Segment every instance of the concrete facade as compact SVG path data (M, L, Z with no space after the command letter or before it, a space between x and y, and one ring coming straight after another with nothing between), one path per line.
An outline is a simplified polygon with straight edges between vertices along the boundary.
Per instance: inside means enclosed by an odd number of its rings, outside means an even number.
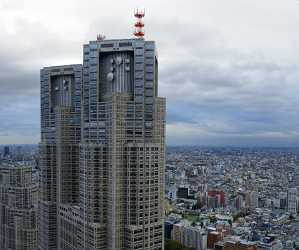
M58 236L59 208L60 204L70 203L74 203L78 202L79 165L79 150L80 134L81 96L82 74L82 65L68 65L62 66L49 67L41 69L41 131L40 156L40 167L41 171L40 180L39 211L39 249L56 250L59 237Z
M41 218L40 249L99 249L104 250L151 249L164 249L164 177L165 155L165 99L158 97L158 64L154 42L141 39L124 39L120 40L109 40L93 41L83 46L83 67L78 65L44 68L41 73L42 99L42 124L41 165L44 181L40 203ZM66 90L65 82L69 83ZM79 76L82 69L82 78Z
M20 165L16 163L12 164L4 164L0 166L0 249L11 250L37 250L37 213L38 185L32 182L32 166Z

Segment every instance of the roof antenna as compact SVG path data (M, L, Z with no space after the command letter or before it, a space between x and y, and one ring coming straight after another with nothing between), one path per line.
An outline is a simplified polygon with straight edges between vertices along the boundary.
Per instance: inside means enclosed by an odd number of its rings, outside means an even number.
M106 36L105 38L105 35L101 34L98 34L97 37L97 41L101 41L105 40Z
M145 10L141 11L140 12L137 8L137 10L135 10L134 15L137 20L136 21L134 27L135 25L135 30L134 35L138 38L142 38L144 37L144 33L143 29L144 25L142 18L143 19L145 15Z

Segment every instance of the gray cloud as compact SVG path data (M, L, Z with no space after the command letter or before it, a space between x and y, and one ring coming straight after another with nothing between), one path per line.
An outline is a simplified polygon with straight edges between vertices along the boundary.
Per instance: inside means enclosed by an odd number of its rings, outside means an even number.
M296 1L251 0L218 2L218 0L190 0L189 4L178 0L172 1L144 0L137 3L146 9L146 37L157 41L160 63L160 95L167 96L168 118L168 144L180 144L289 145L299 145L299 118L297 109L299 102L297 95L299 91L299 59L294 52L298 50L299 36L297 30L299 19L297 14L299 6ZM97 33L102 32L109 38L131 37L132 32L132 12L136 6L136 1L126 0L116 5L105 1L93 1L84 2L76 0L71 4L57 0L49 1L39 1L1 0L0 5L0 85L0 143L20 143L39 142L39 68L50 65L78 63L82 61L82 44L94 39Z

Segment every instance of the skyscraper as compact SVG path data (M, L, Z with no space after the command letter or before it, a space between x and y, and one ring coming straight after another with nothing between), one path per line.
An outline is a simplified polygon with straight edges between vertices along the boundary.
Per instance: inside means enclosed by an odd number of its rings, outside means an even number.
M10 150L9 146L5 146L3 152L3 157L5 158L9 156L10 154Z
M74 203L78 202L79 174L79 155L80 129L81 96L82 74L82 65L67 65L69 66L48 67L41 70L41 132L40 155L40 170L41 168L40 183L39 214L39 249L57 249L57 225L59 213L58 205L64 203Z
M297 188L290 188L288 189L287 198L288 212L290 212L292 214L296 214L297 212Z
M19 250L37 250L37 209L38 185L32 182L32 166L22 165L17 163L9 164L3 164L0 167L0 249Z
M41 155L42 187L40 205L40 249L99 249L103 250L148 249L163 249L164 189L165 143L165 99L158 97L158 64L155 43L142 38L132 39L108 40L98 39L83 46L83 63L81 80L81 65L76 65L44 68L41 72L41 90L42 130Z

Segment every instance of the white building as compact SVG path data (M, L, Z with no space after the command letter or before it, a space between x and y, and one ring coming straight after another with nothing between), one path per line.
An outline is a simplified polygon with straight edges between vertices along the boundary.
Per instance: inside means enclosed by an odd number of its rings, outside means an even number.
M172 200L173 201L177 199L177 195L176 197L177 191L177 187L175 186L171 186L168 191L167 195L168 199Z
M250 205L251 209L254 209L259 207L258 200L259 197L258 192L254 191L252 191L250 195Z
M207 248L207 235L206 231L199 227L195 226L191 226L189 223L185 222L179 222L181 223L174 224L172 234L172 239L179 242L183 245L187 247L193 248L197 250L206 250Z

